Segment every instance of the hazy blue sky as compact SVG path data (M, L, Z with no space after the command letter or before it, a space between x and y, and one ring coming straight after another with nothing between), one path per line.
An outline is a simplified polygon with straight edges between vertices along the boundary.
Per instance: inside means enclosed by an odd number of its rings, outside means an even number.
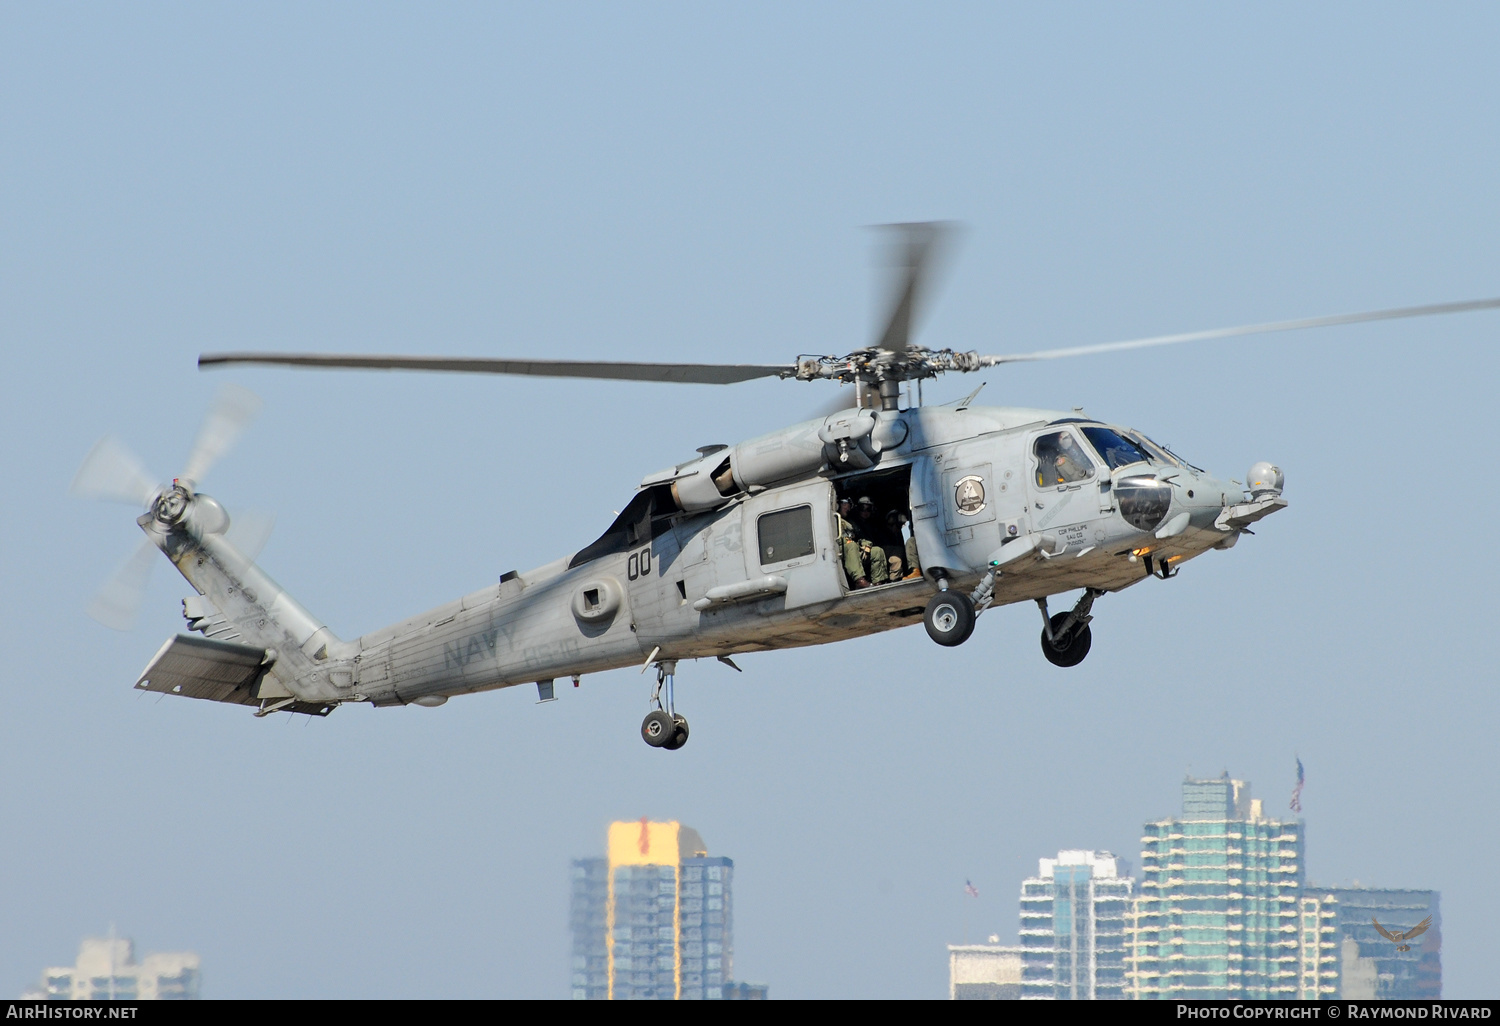
M258 506L280 517L263 566L342 636L349 638L576 549L596 537L647 472L809 415L829 387L772 381L720 388L373 374L195 370L199 351L253 347L768 363L865 344L875 323L870 223L948 217L969 225L922 341L1000 353L1355 309L1500 295L1500 87L1494 5L326 5L6 5L0 10L0 401L6 509L0 601L0 994L15 994L111 922L145 948L200 951L207 997L565 996L569 859L601 852L609 819L680 818L736 863L736 973L786 997L945 995L947 943L1016 933L1019 881L1061 847L1109 848L1138 862L1140 824L1176 812L1183 773L1238 775L1283 810L1301 754L1312 879L1442 890L1445 994L1496 997L1499 906L1495 663L1496 405L1496 312L1006 368L987 375L986 402L1071 408L1145 429L1199 464L1236 478L1257 458L1285 467L1290 505L1235 548L1098 602L1091 657L1069 672L1043 661L1033 607L991 610L962 649L939 650L918 627L840 646L681 666L677 692L693 738L679 754L649 750L637 736L649 685L631 669L598 676L540 708L530 686L454 700L440 710L347 708L314 722L132 692L134 676L180 623L185 584L161 561L137 629L117 635L83 617L88 596L140 538L129 509L69 499L67 483L96 437L118 431L164 479L177 471L215 389L233 379L264 396L265 415L205 484L232 510ZM929 401L967 393L973 377L928 386Z

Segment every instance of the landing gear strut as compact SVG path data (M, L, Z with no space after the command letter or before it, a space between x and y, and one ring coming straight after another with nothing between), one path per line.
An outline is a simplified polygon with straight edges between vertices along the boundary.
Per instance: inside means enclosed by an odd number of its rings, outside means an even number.
M1045 657L1056 666L1069 667L1081 664L1091 647L1090 612L1094 600L1105 592L1090 587L1069 612L1049 615L1046 597L1036 600L1042 616L1044 625L1041 636L1041 646Z
M675 713L673 697L676 660L663 659L657 663L657 679L651 698L653 709L644 719L641 726L642 737L649 746L671 750L681 749L688 739L689 731L687 719Z

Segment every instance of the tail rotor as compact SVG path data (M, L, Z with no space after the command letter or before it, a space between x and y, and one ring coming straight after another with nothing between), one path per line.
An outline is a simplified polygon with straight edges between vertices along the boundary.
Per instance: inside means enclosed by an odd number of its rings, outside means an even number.
M204 419L180 476L169 485L160 484L146 469L141 459L119 439L108 435L90 449L69 489L74 496L130 504L151 514L163 530L178 525L203 504L201 521L208 531L223 531L229 520L217 502L205 496L200 500L195 490L212 466L225 455L260 410L261 400L253 393L237 385L223 387ZM104 625L123 632L133 626L148 584L157 546L150 532L134 552L102 585L86 608L89 616ZM275 518L247 511L234 531L233 542L252 560L268 538Z

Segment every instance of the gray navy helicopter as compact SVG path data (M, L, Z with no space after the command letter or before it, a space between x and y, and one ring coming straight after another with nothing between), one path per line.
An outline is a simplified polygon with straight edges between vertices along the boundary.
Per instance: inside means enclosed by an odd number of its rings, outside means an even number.
M941 223L895 225L896 270L889 315L876 344L842 356L806 356L786 365L679 364L259 353L204 354L199 367L250 364L327 368L402 369L725 385L763 377L853 384L855 405L733 446L705 446L692 458L647 476L614 521L592 544L533 570L504 572L496 583L404 621L345 642L255 565L253 548L226 537L230 515L197 485L254 413L258 400L231 385L211 412L181 476L162 487L121 444L107 438L89 454L74 483L75 493L136 503L146 542L99 599L105 614L124 605L159 548L196 592L182 603L189 631L166 642L140 676L136 689L252 706L257 717L280 711L323 716L345 702L436 707L455 695L534 683L541 701L553 699L555 681L629 666L656 671L641 735L653 747L678 750L688 739L688 722L673 706L677 663L711 656L733 667L736 654L836 642L922 622L933 643L954 647L968 640L981 613L992 606L1034 601L1041 613L1041 651L1054 666L1077 666L1089 652L1094 603L1150 577L1171 579L1185 562L1210 550L1228 550L1261 519L1286 507L1280 468L1255 462L1243 484L1200 469L1135 429L1061 411L973 405L976 394L944 405L922 405L921 383L942 373L976 371L1005 364L1279 331L1498 308L1500 299L1399 308L1000 356L921 347L911 341L913 323L948 230ZM1052 612L1049 598L1082 589L1072 608Z

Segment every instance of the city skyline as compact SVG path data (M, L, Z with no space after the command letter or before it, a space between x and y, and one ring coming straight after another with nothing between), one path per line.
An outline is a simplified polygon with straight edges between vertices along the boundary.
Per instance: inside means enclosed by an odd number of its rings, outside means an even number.
M1145 822L1140 840L1141 880L1131 877L1127 861L1108 852L1069 849L1039 860L1038 874L1020 883L1019 947L1005 947L995 934L987 945L949 945L950 998L1276 999L1331 1000L1342 998L1422 1000L1443 996L1441 897L1433 890L1327 886L1307 880L1304 819L1270 816L1248 781L1231 778L1227 770L1216 778L1183 778L1179 815ZM1288 810L1300 813L1305 771L1300 759ZM978 896L968 880L964 892Z

